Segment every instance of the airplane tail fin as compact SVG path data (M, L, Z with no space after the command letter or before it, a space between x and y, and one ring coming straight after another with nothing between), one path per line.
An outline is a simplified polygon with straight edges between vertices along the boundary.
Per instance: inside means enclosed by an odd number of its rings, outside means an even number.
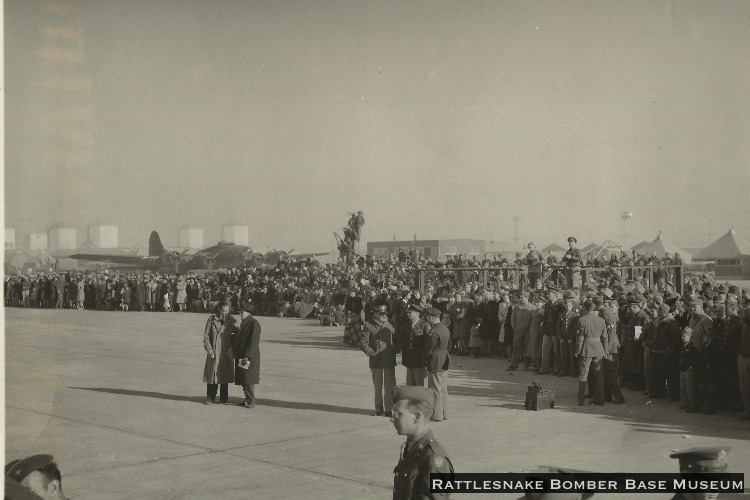
M162 244L159 236L157 231L152 231L149 240L149 256L159 256L166 252L166 250Z

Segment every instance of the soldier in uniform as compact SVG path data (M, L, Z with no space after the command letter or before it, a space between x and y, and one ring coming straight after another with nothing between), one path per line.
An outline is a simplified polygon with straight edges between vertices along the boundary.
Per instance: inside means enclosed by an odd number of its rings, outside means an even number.
M598 316L598 311L593 300L589 299L584 304L582 316L578 320L576 335L576 354L579 364L579 376L578 405L583 406L589 370L592 370L595 380L594 386L595 390L593 404L598 405L603 405L604 387L602 368L602 359L608 356L606 349L608 340L606 324L604 320Z
M525 354L530 330L533 309L529 302L529 292L524 291L520 293L521 301L513 309L511 317L511 323L514 331L513 344L513 353L510 366L505 371L513 371L517 369L522 360L525 366L524 369L528 369L530 361L523 355Z
M569 249L562 258L562 261L567 265L566 274L567 288L570 289L576 288L580 289L581 285L581 262L582 258L580 250L576 248L577 240L575 237L571 236L567 240L569 244Z
M574 337L576 322L580 314L580 307L576 300L578 296L572 289L565 292L565 302L561 305L561 309L559 313L559 320L557 328L560 341L560 370L557 376L577 376L577 363L575 363L575 352L573 348Z
M428 338L430 327L428 323L420 319L420 314L424 311L419 305L413 304L408 304L406 312L409 321L404 323L400 333L400 337L399 342L402 355L402 364L407 368L406 385L424 387L425 380L427 376L425 368L425 344Z
M604 398L605 402L611 401L618 405L626 402L617 381L618 365L619 339L617 333L618 314L617 313L617 302L612 300L609 289L604 289L604 302L600 310L600 316L605 322L607 330L607 349L608 355L603 360Z
M632 294L628 299L628 320L627 327L623 329L623 335L621 339L621 347L624 352L623 357L623 370L622 370L624 381L631 390L642 390L645 386L645 381L643 369L644 359L644 351L642 334L644 326L651 322L649 315L644 311L644 307L646 300L641 294Z
M450 333L448 329L440 320L440 310L430 307L425 311L431 328L425 343L425 356L426 370L428 374L428 386L435 394L432 421L441 421L447 419L447 400L448 396L447 385L447 373L450 357L447 350L450 339Z
M528 267L529 286L534 290L537 286L537 282L541 281L544 261L540 252L536 248L534 242L529 242L527 248L529 250L525 258L525 263Z
M61 474L51 455L34 455L20 460L14 460L8 463L5 467L5 477L18 483L29 491L33 492L45 500L68 500L63 492L61 484Z
M406 437L406 442L402 445L399 462L394 470L393 500L449 498L449 493L430 493L430 473L453 474L454 468L445 450L435 438L428 425L434 408L434 391L423 387L405 386L396 386L393 391L393 413L391 420L398 434Z
M678 459L680 473L724 473L729 472L728 465L724 459L732 448L728 446L721 446L719 447L697 447L675 452L670 454L670 458ZM678 493L673 496L671 500L716 499L735 497L740 498L745 495L732 493L728 494L722 494L706 492L692 493Z
M396 353L393 346L393 339L394 329L387 319L387 304L379 303L375 307L372 319L365 324L360 338L356 340L357 344L369 358L369 366L371 371L375 397L375 409L374 416L384 415L390 417L392 408L391 393L396 384L395 368L396 364Z

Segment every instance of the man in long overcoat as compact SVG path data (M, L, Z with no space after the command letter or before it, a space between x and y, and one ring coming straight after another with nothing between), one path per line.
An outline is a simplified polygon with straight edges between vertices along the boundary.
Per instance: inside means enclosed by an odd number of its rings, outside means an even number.
M220 402L228 404L228 384L234 381L234 360L232 356L232 338L237 328L235 319L229 313L229 305L221 302L216 313L208 318L204 331L203 342L207 355L204 368L203 382L207 384L207 395L205 404L209 405L213 403L220 387Z
M259 323L251 314L252 306L251 302L245 302L241 308L240 313L241 321L238 333L234 335L233 346L233 351L236 362L235 371L235 385L242 385L245 401L239 404L247 408L254 408L256 399L254 388L255 384L259 383L260 361L259 343L261 332L261 327Z

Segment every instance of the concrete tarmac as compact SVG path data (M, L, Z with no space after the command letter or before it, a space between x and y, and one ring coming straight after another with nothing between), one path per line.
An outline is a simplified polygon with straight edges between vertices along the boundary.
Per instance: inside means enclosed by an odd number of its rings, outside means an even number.
M254 409L215 404L207 407L202 376L205 357L201 339L207 315L186 313L136 313L5 308L6 401L6 461L38 453L51 453L61 468L65 493L73 499L172 499L305 498L348 499L391 498L393 470L403 441L387 418L373 416L373 391L365 354L340 342L344 328L319 327L316 321L257 317L261 324L261 383L257 386L258 404ZM507 362L499 359L455 357L449 376L449 420L431 425L459 472L523 472L547 465L602 472L677 472L677 461L667 457L672 451L697 446L731 445L727 459L733 472L750 473L750 421L736 421L729 411L710 416L686 413L670 403L625 390L627 405L576 406L577 380L521 371L506 373ZM523 409L525 390L536 377L542 387L557 390L557 408L534 413ZM230 384L230 400L242 402L242 389ZM519 498L519 494L499 494L480 498ZM397 381L404 384L405 368L397 367Z

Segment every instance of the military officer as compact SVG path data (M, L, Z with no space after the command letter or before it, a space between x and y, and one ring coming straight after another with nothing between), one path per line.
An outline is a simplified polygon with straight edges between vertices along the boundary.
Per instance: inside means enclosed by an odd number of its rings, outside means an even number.
M575 237L571 236L567 239L569 245L569 249L562 258L562 260L567 266L566 273L567 289L581 288L581 264L582 258L580 250L576 248L577 240Z
M21 485L45 500L68 500L63 492L61 482L61 475L57 465L53 460L51 455L42 454L30 456L21 460L14 460L5 465L5 477L17 482Z
M384 415L390 417L392 408L391 396L395 383L396 354L393 348L393 338L394 330L387 318L387 305L379 302L375 307L372 319L364 325L362 340L357 344L369 358L369 362L375 394L375 409L374 416Z
M675 452L670 454L670 458L676 458L679 462L679 469L681 473L722 473L729 472L728 465L724 459L732 448L728 446L720 446L718 447L697 447ZM684 492L675 494L671 500L687 500L733 498L731 497L743 498L746 496L737 493L723 494L707 492L692 493Z
M440 320L441 313L439 309L430 307L425 310L431 329L425 345L425 364L428 375L428 387L434 391L435 395L432 421L441 421L447 419L447 400L448 396L447 385L447 373L450 357L447 350L450 340L450 333L448 329Z
M578 405L583 406L589 370L592 370L595 378L595 391L593 405L603 405L604 385L602 366L602 359L608 356L607 347L608 340L606 324L604 320L598 316L598 310L594 301L590 299L584 303L584 314L579 318L576 333L576 356L579 362L579 378Z
M452 474L454 470L446 451L434 436L428 425L434 408L434 391L423 387L407 386L396 386L393 391L393 413L391 420L398 434L406 437L406 442L402 445L399 462L394 470L393 500L449 498L449 493L430 493L430 473Z
M573 344L574 340L575 328L577 319L580 315L580 307L576 300L578 296L574 290L567 290L565 293L565 302L561 305L561 309L559 313L559 322L557 326L558 334L560 341L560 370L557 376L577 376L578 370L578 366L575 360L575 353Z
M618 312L618 306L616 301L612 300L611 291L605 289L603 294L604 296L603 304L600 309L600 316L605 322L607 330L607 348L608 356L604 358L603 363L604 387L605 394L604 395L605 401L612 401L616 404L621 404L625 402L625 399L617 381L617 375L619 371L618 357L619 345L619 340L617 334Z
M528 369L530 361L525 357L531 324L532 316L534 310L529 302L530 292L523 291L520 295L521 299L519 303L514 307L511 316L511 324L514 332L513 341L513 352L510 366L505 371L513 371L517 369L522 359L524 363L524 369Z
M417 386L424 386L427 375L425 368L425 344L429 336L430 328L428 323L419 318L423 310L421 306L414 304L408 304L406 311L408 322L404 322L400 337L400 344L402 356L402 364L407 368L406 385Z

